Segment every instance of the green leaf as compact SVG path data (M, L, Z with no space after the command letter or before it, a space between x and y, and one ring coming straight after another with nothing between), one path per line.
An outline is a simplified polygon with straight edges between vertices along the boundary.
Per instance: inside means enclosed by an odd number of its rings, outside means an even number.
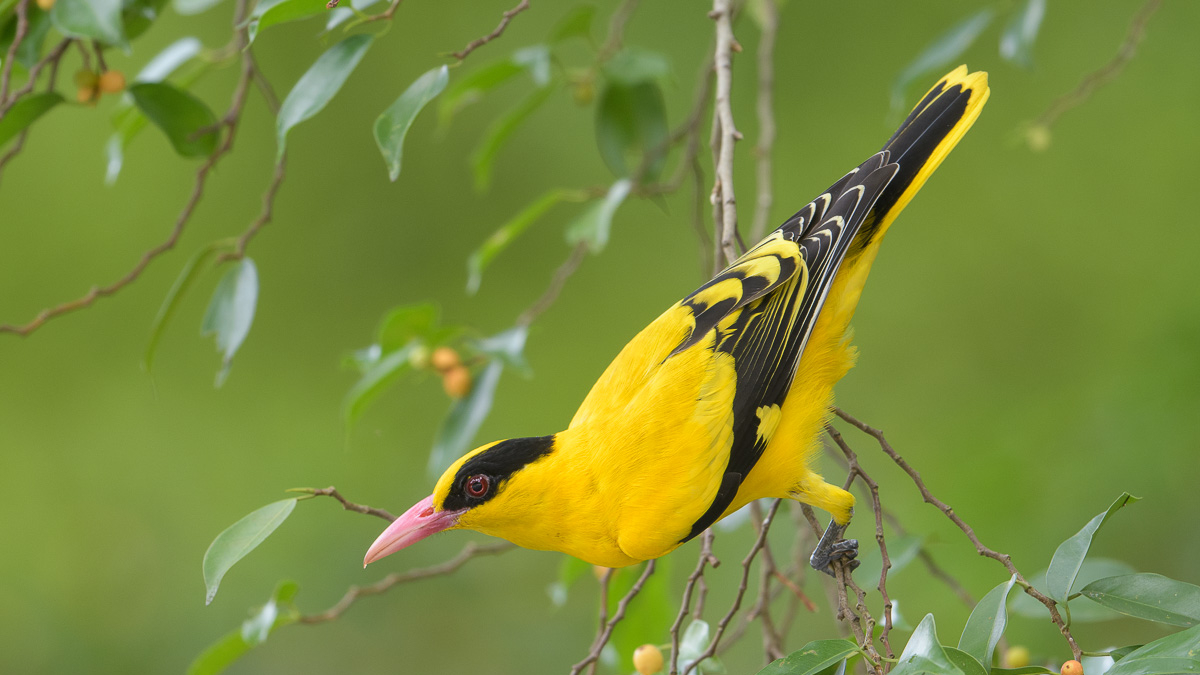
M631 85L611 84L604 89L596 109L596 141L601 157L612 172L618 177L630 175L625 155L631 153L647 166L643 175L638 178L642 182L652 181L661 173L666 157L666 147L669 135L662 93L657 83L644 82Z
M233 357L249 333L255 313L258 294L258 279L256 267L251 259L244 258L232 266L217 285L202 323L201 336L215 335L217 348L222 354L222 367L216 378L216 386L220 387L226 378Z
M759 671L757 675L816 675L859 652L857 646L848 640L839 640L829 639L825 640L812 641L783 658L778 659Z
M1044 667L1031 665L1017 668L1005 669L1007 668L991 668L991 675L1059 675L1059 671L1051 670Z
M374 127L375 140L383 155L392 182L396 181L400 173L404 139L414 119L431 100L444 90L448 81L448 67L444 65L427 72L420 77L402 93L400 97L377 118Z
M1116 663L1107 675L1161 675L1179 673L1200 673L1200 624L1149 643L1128 653Z
M668 60L660 53L634 47L625 47L605 63L602 69L605 76L614 84L630 87L668 78L671 72Z
M592 23L596 14L596 8L591 5L581 5L575 7L560 19L551 32L548 38L549 44L557 44L572 38L581 38L592 43L591 30Z
M14 104L0 121L0 146L2 146L29 126L49 110L63 101L63 97L55 92L44 92L23 97Z
M1085 586L1080 592L1083 596L1126 615L1172 625L1190 627L1200 623L1200 587L1153 573L1140 573L1098 579Z
M328 11L326 0L284 0L275 2L261 2L252 13L248 28L248 36L252 43L259 33L274 25L305 19Z
M168 0L123 0L122 5L122 22L126 41L136 39L146 31L160 15Z
M172 0L172 7L180 14L186 16L196 15L204 12L214 7L222 2L222 0Z
M1006 603L1017 577L1013 575L1008 581L997 586L987 593L973 610L965 626L957 647L972 657L988 671L991 667L995 649L1003 634L1007 624L1007 614Z
M621 179L612 185L604 199L597 201L590 205L568 225L566 232L567 241L573 246L585 241L593 253L600 253L607 243L613 217L616 211L630 193L632 186L630 179Z
M1076 585L1085 585L1100 578L1136 573L1135 569L1127 563L1113 559L1094 557L1085 560L1076 579ZM1105 621L1120 618L1121 615L1086 598L1081 597L1071 601L1071 619L1073 623L1083 623ZM1049 616L1045 606L1024 592L1019 592L1012 596L1011 610L1013 614L1045 621ZM1044 593L1046 588L1045 569L1028 578L1029 583Z
M366 371L346 395L343 405L343 418L348 428L353 426L361 416L369 404L410 368L411 364L410 357L414 350L423 345L418 341L414 340L404 347L387 354Z
M943 647L951 662L961 670L966 675L988 675L989 670L982 665L973 655L959 649L950 647Z
M135 106L132 96L126 94L121 99L112 116L112 121L115 131L106 145L106 184L111 185L115 183L123 166L124 152L132 140L146 125L147 119ZM134 79L134 83L157 82L165 79L183 65L199 54L203 47L202 43L194 37L184 37L169 45L147 63Z
M544 87L535 90L518 105L494 121L488 128L483 140L473 154L472 161L476 190L487 190L490 184L492 168L495 158L504 144L521 124L548 99L554 88L550 87Z
M27 8L28 27L24 38L18 46L15 58L15 62L28 70L40 59L45 38L52 24L49 13L43 11L31 3ZM15 37L18 20L15 12L0 31L0 60L6 57L9 49Z
M1123 493L1105 512L1096 516L1077 533L1059 545L1053 556L1046 574L1047 594L1052 598L1063 603L1071 591L1080 568L1089 551L1094 534L1115 512L1126 505L1140 500L1127 493Z
M285 521L295 507L297 499L291 498L269 504L250 513L219 534L210 545L203 558L203 572L206 588L206 605L211 603L216 594L223 577L233 565L258 546Z
M382 320L378 332L378 342L384 354L403 347L417 337L427 343L437 343L438 321L439 311L437 307L429 302L393 308Z
M528 326L519 325L515 327L492 336L475 341L473 346L481 353L494 359L498 359L507 365L525 373L529 373L529 366L522 355L528 333Z
M480 100L482 96L503 84L523 72L528 72L535 85L540 88L548 85L551 79L550 49L544 45L533 45L516 51L509 58L485 65L458 79L448 87L439 104L438 127L443 130L448 126L453 116L467 106Z
M292 603L298 587L293 581L282 581L277 586L270 600L242 624L240 628L224 636L196 658L188 668L187 675L218 675L253 647L262 643L276 628L296 622L300 614Z
M973 44L980 34L991 22L995 13L991 8L985 8L965 18L933 41L912 61L899 74L892 88L892 107L894 112L900 112L904 107L905 92L909 84L931 71L940 71L959 58L962 53Z
M62 0L54 3L50 13L53 24L60 32L69 37L94 39L104 43L128 49L122 22L122 0Z
M475 380L469 393L454 404L437 433L428 464L428 469L432 477L440 476L453 462L469 449L469 445L488 414L493 404L495 391L503 368L503 362L497 358L487 364Z
M919 555L921 548L925 541L925 537L921 535L906 535L898 538L887 540L891 567L889 571L889 579L895 576ZM882 558L878 547L871 547L858 557L861 562L859 568L855 570L856 579L868 582L870 586L869 590L877 590L877 585L882 571Z
M966 675L952 660L937 640L935 619L932 614L927 614L913 633L900 657L896 668L891 671L894 675L914 675L927 672L942 675Z
M999 47L1000 55L1005 59L1024 68L1032 67L1032 50L1045 13L1045 0L1026 0L1024 6L1011 17L1001 36Z
M216 150L219 135L215 116L203 102L190 94L165 83L140 83L129 87L128 91L141 111L166 134L176 152L181 156L190 157L209 156Z
M348 8L344 1L337 7L329 11L329 15L324 32L328 32L349 20L355 16L355 10L361 12L380 2L382 0L351 0Z
M711 637L711 629L707 622L696 618L687 627L680 643L678 662L681 668L685 670L702 655L709 645ZM711 670L705 667L705 663L701 663L698 667L702 672Z
M312 117L322 110L336 94L362 58L372 41L372 35L358 34L346 38L323 53L295 85L282 104L277 119L277 160L283 157L288 132L296 125Z
M468 272L467 293L473 295L478 291L483 272L494 258L507 248L509 244L557 204L564 200L578 198L578 192L559 188L549 191L515 215L502 225L472 253L468 260Z
M143 367L147 372L151 372L155 353L160 340L184 295L199 276L205 263L219 250L220 246L216 244L211 244L197 251L185 264L165 298L152 324L150 337L143 360Z
M1135 651L1145 645L1133 645L1110 650L1109 653L1110 657L1114 659L1114 661L1118 661L1134 651Z

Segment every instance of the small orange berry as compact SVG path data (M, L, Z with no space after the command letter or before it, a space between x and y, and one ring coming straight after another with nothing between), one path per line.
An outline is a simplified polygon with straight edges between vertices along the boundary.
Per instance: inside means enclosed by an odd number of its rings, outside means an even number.
M454 399L460 399L467 395L471 389L471 377L469 371L464 367L459 365L446 370L443 374L443 387L448 396Z
M440 372L448 371L456 367L462 365L458 354L452 347L442 346L433 351L431 362L433 367Z
M1084 671L1081 663L1076 660L1069 660L1062 665L1061 672L1062 675L1084 675Z
M644 644L636 649L633 655L633 659L634 667L640 675L652 675L659 672L662 668L664 663L664 658L661 650L657 646L650 644Z
M98 93L96 89L91 87L80 87L77 91L77 101L82 104L88 104L90 105L95 103Z
M126 85L126 81L122 72L118 70L108 70L99 77L99 88L102 92L111 94L118 93L124 90Z

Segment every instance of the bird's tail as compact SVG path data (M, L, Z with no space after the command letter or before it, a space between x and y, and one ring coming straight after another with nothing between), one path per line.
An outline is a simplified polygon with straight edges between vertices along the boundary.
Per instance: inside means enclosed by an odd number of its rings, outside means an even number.
M914 108L883 148L890 155L888 161L899 164L899 170L880 197L860 229L847 255L847 263L856 258L863 250L880 241L891 223L974 123L990 94L986 72L969 73L964 64L952 71L935 84Z

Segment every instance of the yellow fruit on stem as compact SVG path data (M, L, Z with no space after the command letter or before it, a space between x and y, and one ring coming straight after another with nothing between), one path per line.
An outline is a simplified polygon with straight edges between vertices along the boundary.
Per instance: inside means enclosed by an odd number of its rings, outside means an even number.
M100 77L93 71L85 68L77 71L74 76L74 81L79 89L94 89L97 85Z
M1005 668L1021 668L1029 665L1031 661L1031 656L1028 648L1021 646L1013 646L1005 652L1002 660Z
M77 101L82 104L94 104L98 94L98 91L93 87L80 87L77 91Z
M1061 675L1084 675L1084 671L1081 663L1076 660L1069 660L1062 665L1061 671Z
M36 0L36 4L41 10L49 12L55 4L55 0Z
M442 346L436 349L432 355L431 362L434 368L440 372L445 372L462 365L458 354L452 347Z
M633 655L633 659L634 667L640 675L652 675L658 672L662 669L664 662L664 658L662 652L657 646L650 644L644 644L636 649Z
M471 377L468 369L460 365L447 369L443 374L443 387L448 396L454 399L460 399L468 394L471 389Z
M108 70L99 77L99 88L102 92L111 94L120 92L124 90L126 85L126 81L122 72L118 70Z

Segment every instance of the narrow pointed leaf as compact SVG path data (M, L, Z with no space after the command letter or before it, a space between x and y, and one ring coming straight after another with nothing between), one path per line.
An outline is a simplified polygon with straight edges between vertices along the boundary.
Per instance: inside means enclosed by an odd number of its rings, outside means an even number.
M217 147L218 137L215 116L207 105L187 92L182 91L169 84L159 83L139 83L129 87L128 91L143 114L166 134L175 151L181 156L194 157L211 155Z
M305 19L329 11L326 4L328 0L284 0L277 2L261 2L252 14L248 30L250 40L254 41L261 32L274 25Z
M436 338L439 331L438 322L439 311L437 306L431 303L421 303L393 308L383 319L378 330L378 344L385 353L404 347L417 338L426 343L433 344L440 342Z
M612 185L604 199L592 203L567 227L566 236L568 243L574 245L586 241L590 250L594 253L602 252L607 243L613 218L617 210L632 190L632 182L623 178Z
M1007 581L992 589L976 606L969 617L957 647L971 656L986 669L990 670L995 649L1005 630L1007 623L1007 615L1006 602L1016 580L1015 575Z
M232 266L217 285L202 324L201 336L215 335L217 349L222 353L222 367L217 376L216 386L221 386L228 372L233 357L249 333L255 315L258 293L258 278L256 268L251 258L244 258Z
M372 35L358 34L346 38L325 51L298 81L281 105L276 124L277 148L277 159L281 158L285 151L287 135L292 128L320 112L338 92L365 54L372 41Z
M203 572L206 588L206 605L211 603L224 576L233 565L258 546L285 521L295 507L297 499L291 498L269 504L252 512L238 521L222 532L213 540L205 554L203 562Z
M143 360L143 367L147 372L151 372L155 353L160 339L183 297L203 270L205 264L217 251L219 247L215 245L210 245L201 249L188 260L175 281L164 300L152 324L150 337Z
M27 96L21 99L10 108L5 116L0 121L0 146L2 146L29 126L41 116L63 101L63 97L55 92L46 92Z
M427 72L420 77L402 93L400 97L377 118L374 127L374 137L387 165L390 181L396 181L400 173L404 139L415 118L430 101L445 89L448 79L448 68L444 65Z
M404 347L388 354L368 369L346 395L343 405L343 418L348 428L353 426L365 411L366 407L411 367L410 360L411 354L422 343L414 340Z
M152 58L139 72L134 78L135 82L160 82L176 71L180 67L199 54L203 47L201 41L194 37L188 36L179 39L169 45Z
M988 675L989 670L982 665L977 658L966 652L956 648L945 646L943 648L951 662L961 670L966 675Z
M65 35L71 37L93 39L106 44L127 48L121 14L122 10L122 0L63 0L54 4L50 13L53 24Z
M252 648L264 642L270 634L280 627L297 622L299 614L292 603L298 587L293 581L282 581L277 586L270 600L245 621L240 628L227 634L200 654L189 666L187 675L217 675L225 670Z
M1122 561L1099 557L1090 557L1084 560L1076 579L1076 584L1081 587L1101 578L1137 573L1136 569ZM1081 596L1070 602L1072 623L1085 623L1107 621L1121 618L1121 614ZM1042 620L1049 619L1048 611L1043 604L1022 591L1012 593L1010 608L1013 615ZM1044 593L1046 592L1045 570L1042 570L1026 579L1036 588Z
M816 675L859 652L857 646L847 640L828 639L810 642L782 659L777 659L760 671L756 675Z
M929 45L900 72L893 86L892 95L892 109L898 112L904 108L906 88L915 80L929 72L943 70L960 57L963 52L973 44L980 34L991 22L995 14L991 8L985 8L963 19L937 38Z
M467 106L479 100L483 95L510 80L522 72L522 67L510 58L488 64L476 69L465 75L456 78L455 82L447 88L445 95L440 98L438 113L438 125L443 129L448 126L454 115Z
M1188 627L1200 624L1200 587L1153 573L1142 573L1097 579L1080 590L1083 596L1126 615L1172 625Z
M542 87L533 92L514 108L494 121L489 127L483 140L472 156L472 163L476 189L483 191L490 186L493 164L500 150L521 124L547 100L554 89L550 87Z
M1090 548L1094 534L1116 511L1140 499L1124 492L1106 511L1096 516L1078 532L1058 546L1054 554L1046 574L1047 593L1052 598L1061 602L1070 594L1080 568Z
M1107 675L1161 675L1169 673L1200 673L1200 624L1149 643L1125 655L1109 670Z
M991 668L991 675L1059 675L1059 671L1048 669L1042 666L1031 666L1033 665L1016 668Z
M965 675L959 667L953 663L945 650L938 641L935 621L932 614L927 614L913 633L899 658L897 667L891 671L895 675L914 675L927 672L942 675Z
M665 149L669 134L663 96L658 84L652 81L640 81L632 84L614 83L605 88L596 109L596 140L600 155L615 176L627 176L631 172L625 156L632 155L638 164L646 163L645 173L638 178L643 182L652 181L660 174L665 162Z
M1003 58L1022 67L1028 68L1032 66L1032 50L1045 13L1046 0L1026 0L1024 6L1012 15L1001 36L999 50Z
M468 260L468 272L467 293L473 295L478 291L483 273L493 259L506 249L508 245L557 204L564 200L575 196L572 190L554 189L544 194L502 225L472 253Z
M180 14L186 16L196 15L204 12L214 7L222 2L222 0L172 0L172 7Z

